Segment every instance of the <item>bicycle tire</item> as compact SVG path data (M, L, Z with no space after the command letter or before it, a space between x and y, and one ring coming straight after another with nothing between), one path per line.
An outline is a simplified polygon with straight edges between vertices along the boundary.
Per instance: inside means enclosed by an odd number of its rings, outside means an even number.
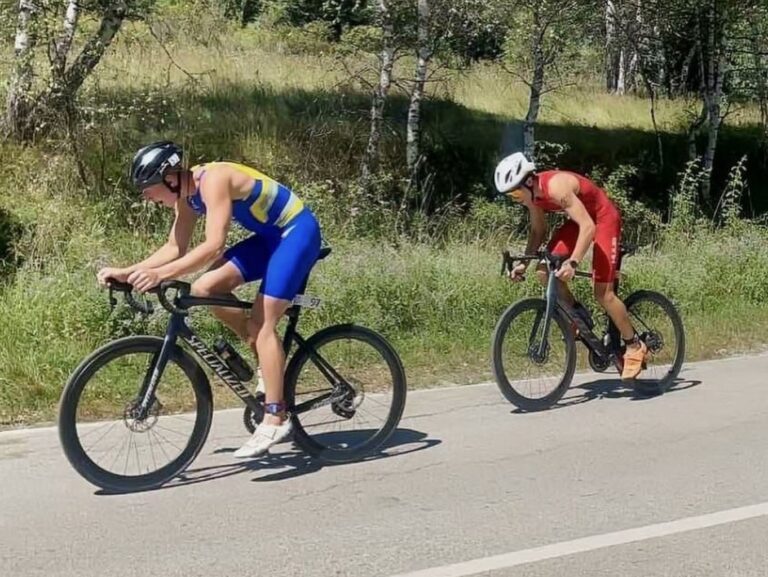
M207 377L197 362L177 344L172 351L168 363L175 363L190 381L195 395L197 412L193 429L186 446L175 459L157 470L147 474L129 476L116 474L101 467L93 461L81 444L77 429L77 409L84 389L97 372L111 362L123 356L138 353L158 353L163 345L163 338L151 336L130 336L110 342L98 349L81 362L65 386L60 397L58 420L60 441L66 457L75 470L89 482L110 492L133 492L151 489L161 486L186 469L197 456L205 443L210 429L213 411L213 403L210 385Z
M302 423L301 415L292 415L293 440L300 448L310 455L331 462L350 462L371 454L382 446L396 429L404 410L407 390L406 375L400 359L396 351L383 336L367 328L351 324L342 324L326 328L315 334L306 341L307 346L299 349L291 359L286 371L285 388L286 401L289 407L295 406L298 380L305 365L312 360L306 349L318 350L332 342L343 339L353 339L369 345L374 348L384 361L392 378L392 401L384 425L367 441L353 449L338 449L325 445L308 431Z
M563 337L566 349L565 370L562 377L556 387L547 395L536 398L526 396L518 391L508 377L503 358L503 344L512 323L517 317L526 312L534 311L538 314L545 314L546 308L546 300L533 298L519 301L508 307L500 317L493 332L492 341L492 368L496 383L501 392L508 401L523 411L532 412L548 409L559 401L569 388L575 371L576 363L576 350L575 341L572 331L560 312L556 310L553 316L553 322L550 326L550 339L553 339L553 327L558 327Z

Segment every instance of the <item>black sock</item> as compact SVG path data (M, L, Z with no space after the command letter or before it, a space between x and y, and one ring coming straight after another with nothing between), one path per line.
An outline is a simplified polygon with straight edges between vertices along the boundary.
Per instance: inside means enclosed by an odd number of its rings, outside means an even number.
M634 333L633 337L630 339L622 339L625 345L638 344L639 342L639 337L637 333Z

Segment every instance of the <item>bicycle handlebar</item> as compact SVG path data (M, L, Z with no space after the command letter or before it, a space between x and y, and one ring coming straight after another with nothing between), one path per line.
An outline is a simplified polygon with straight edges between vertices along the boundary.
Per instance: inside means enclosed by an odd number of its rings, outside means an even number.
M543 260L554 267L554 270L558 270L567 259L569 257L556 255L545 249L543 249L534 254L524 255L512 255L508 250L502 251L502 264L501 277L514 269L515 261L522 261Z
M191 287L189 283L176 280L163 281L160 285L147 291L157 295L162 307L172 313L182 315L188 314L188 311L183 308L179 308L176 304L168 299L167 292L174 289L178 292L174 302L180 297L185 297L189 295ZM112 306L117 304L112 292L119 292L123 293L126 302L135 310L148 315L154 313L154 308L150 302L139 302L133 295L134 287L132 284L111 279L108 279L108 286L110 294L109 298Z
M123 293L125 300L133 309L146 315L150 315L154 312L154 308L150 302L146 301L144 303L137 301L133 294L133 285L112 279L108 279L109 296L109 300L112 307L116 306L117 302L113 295L114 292L119 292Z

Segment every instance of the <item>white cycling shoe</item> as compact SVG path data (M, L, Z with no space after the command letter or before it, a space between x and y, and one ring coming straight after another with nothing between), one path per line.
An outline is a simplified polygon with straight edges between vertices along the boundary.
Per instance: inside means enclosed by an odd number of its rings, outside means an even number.
M252 458L260 456L266 453L273 446L283 441L290 436L292 429L291 421L287 418L282 425L273 425L259 424L250 439L240 448L234 454L234 458Z

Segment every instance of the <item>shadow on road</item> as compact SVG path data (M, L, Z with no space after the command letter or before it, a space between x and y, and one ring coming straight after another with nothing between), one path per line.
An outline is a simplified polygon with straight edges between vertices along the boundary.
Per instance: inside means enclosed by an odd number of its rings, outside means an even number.
M677 378L663 394L649 394L638 390L630 384L622 382L619 378L601 378L572 387L558 403L547 410L561 409L599 399L628 399L632 401L646 401L661 398L666 395L687 390L703 383L699 380ZM515 408L512 412L516 414L523 414L527 412Z
M188 469L174 480L159 488L150 491L166 490L225 478L243 473L273 471L252 480L258 482L279 481L313 473L325 467L372 461L400 456L428 449L442 443L439 439L428 438L427 434L419 431L401 428L396 430L384 445L373 454L349 463L335 463L312 457L294 447L290 452L268 454L264 457L250 460L240 460L226 464ZM324 443L335 442L354 442L355 437L366 435L366 431L356 431L347 433L342 432L319 435L314 437ZM238 447L227 447L215 450L210 454L222 454L233 453ZM121 494L98 489L94 494L104 496Z

